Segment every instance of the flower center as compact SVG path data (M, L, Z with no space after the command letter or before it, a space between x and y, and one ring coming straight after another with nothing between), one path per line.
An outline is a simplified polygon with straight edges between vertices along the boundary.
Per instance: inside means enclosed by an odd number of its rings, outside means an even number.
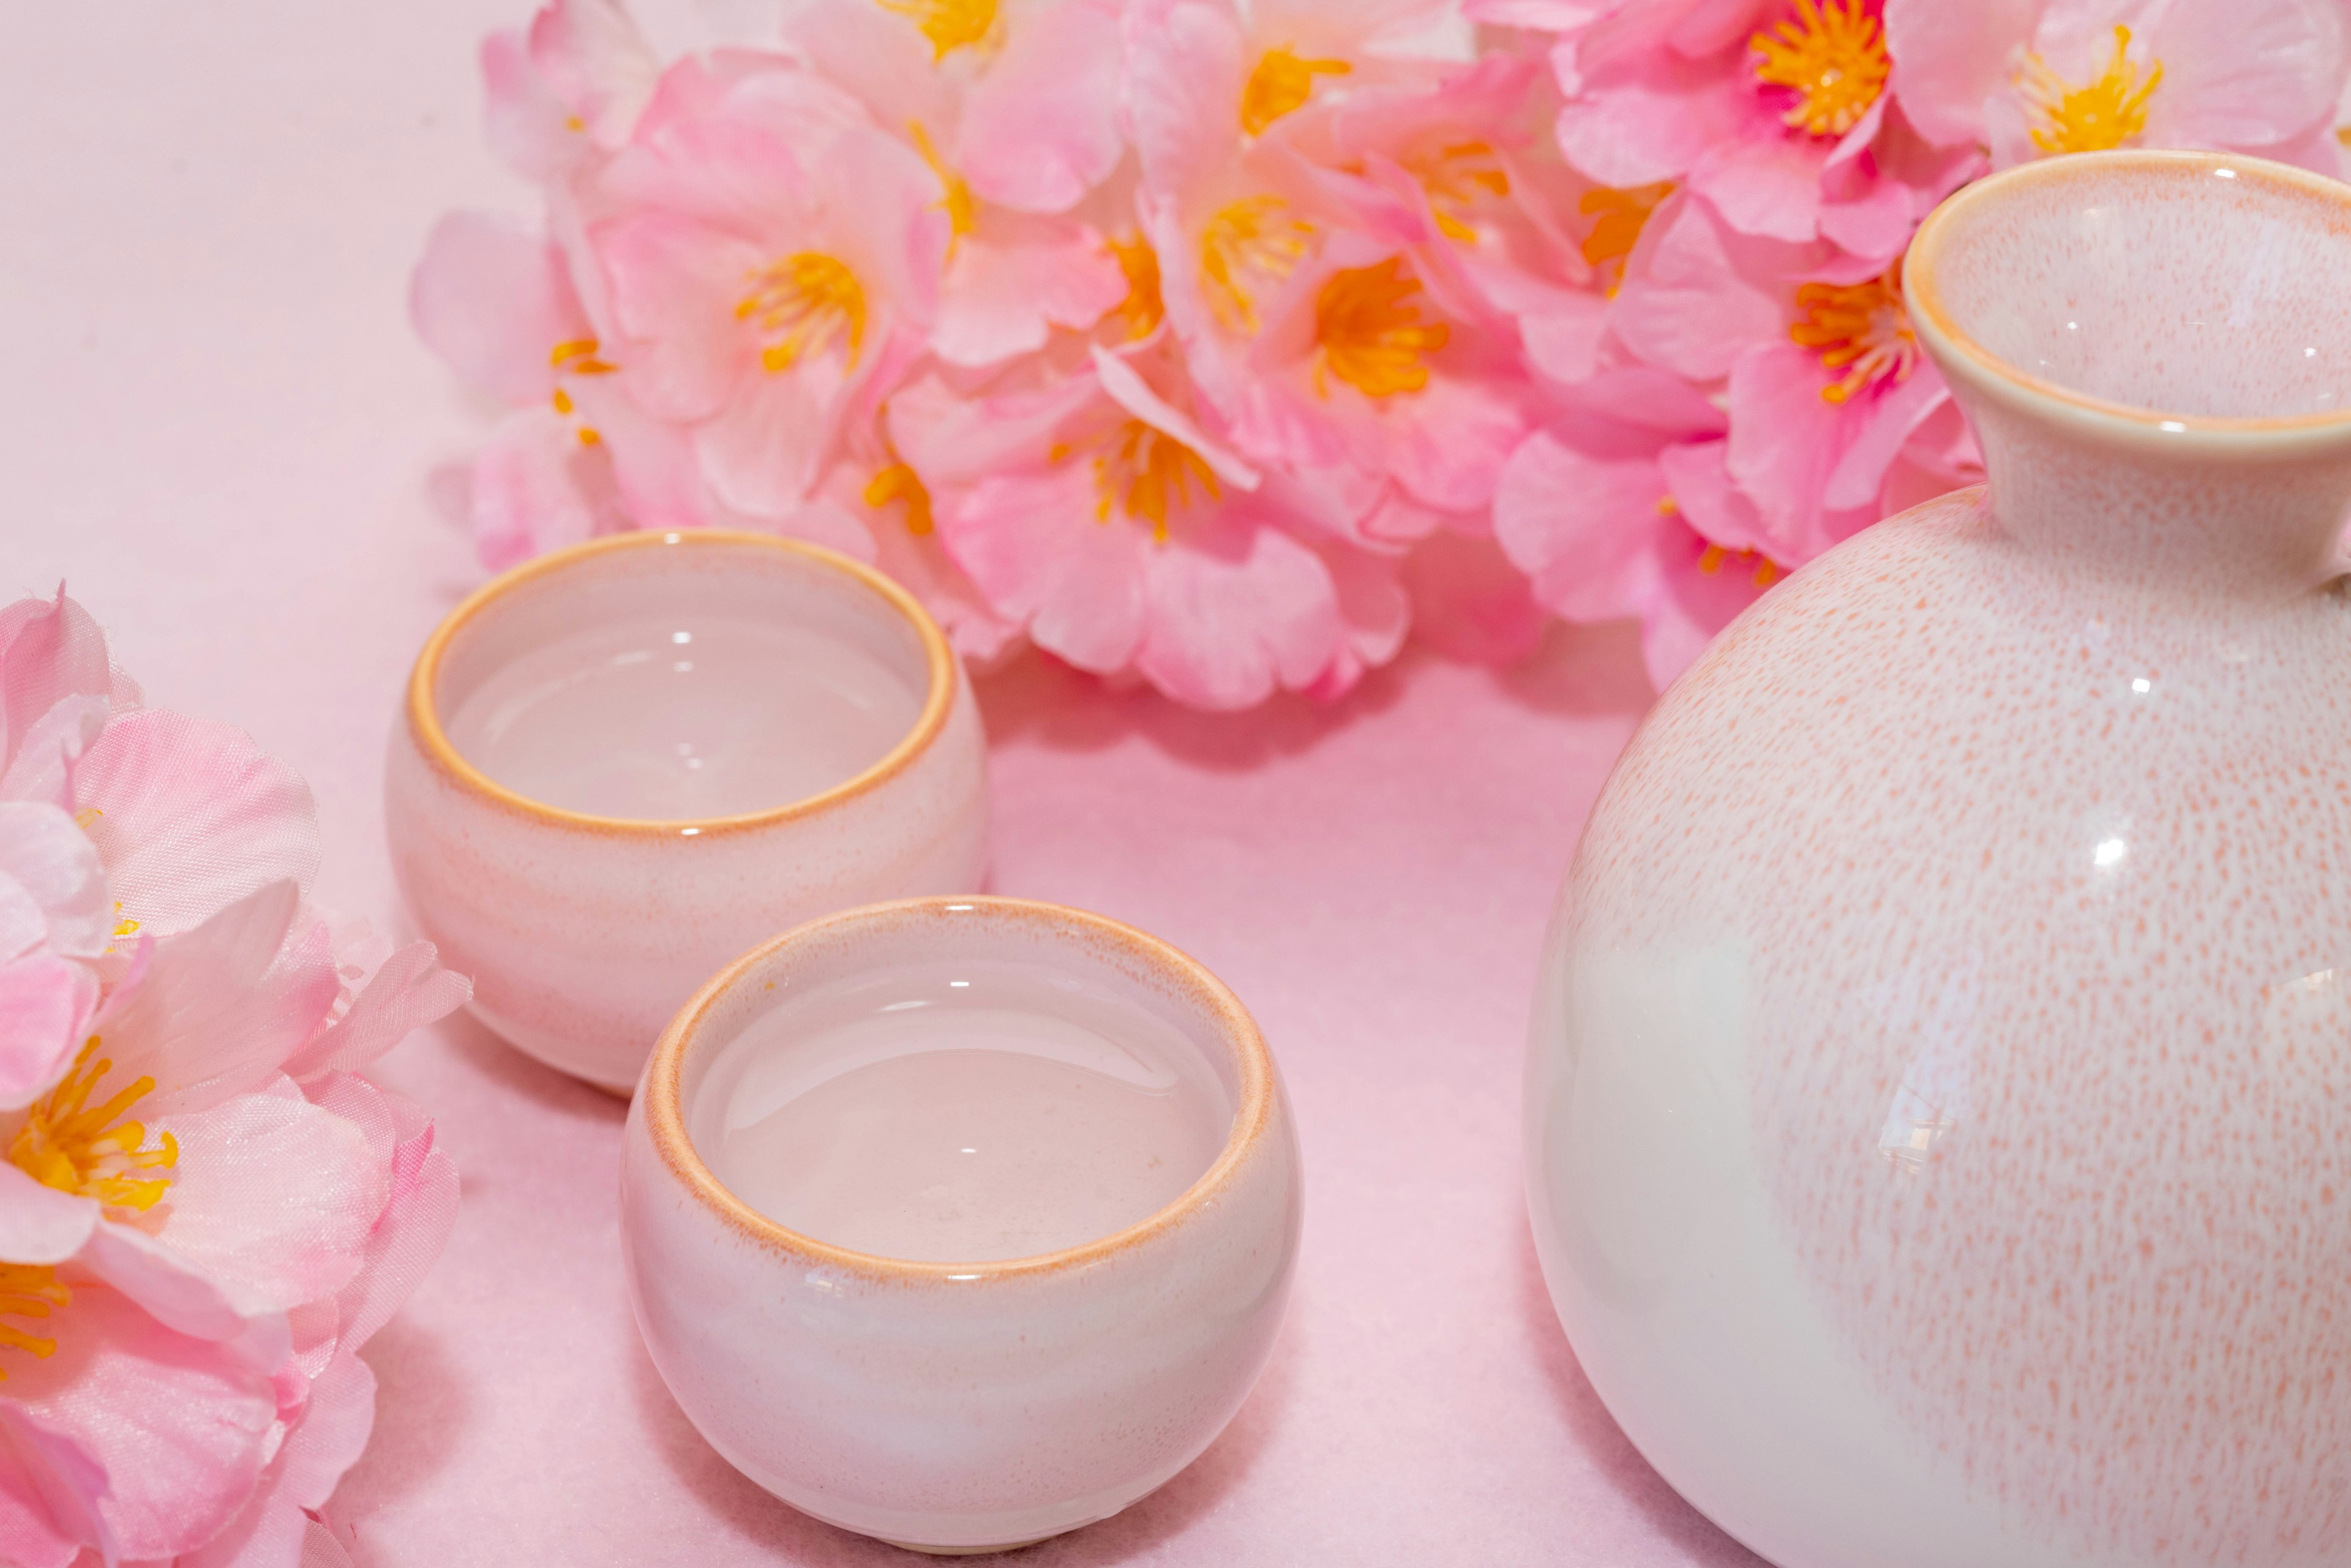
M0 1318L47 1319L54 1308L63 1307L70 1302L70 1291L56 1281L54 1267L0 1262ZM44 1360L54 1354L57 1347L55 1338L32 1333L7 1322L0 1322L0 1347L24 1350ZM5 1379L5 1370L0 1367L0 1379Z
M755 321L761 334L772 340L761 350L761 365L771 373L789 370L805 356L821 352L846 336L848 363L853 367L860 350L866 316L866 300L862 287L845 264L828 255L804 251L751 274L754 290L737 305L737 319Z
M1316 314L1318 351L1315 376L1318 393L1328 396L1327 376L1333 375L1373 397L1424 388L1429 376L1423 356L1443 349L1450 332L1443 322L1423 320L1413 297L1422 289L1419 279L1403 271L1400 258L1392 257L1375 267L1336 271L1318 294Z
M1825 369L1844 373L1821 392L1824 401L1840 404L1874 383L1906 380L1918 363L1919 350L1902 294L1899 259L1882 277L1854 285L1807 283L1798 288L1794 300L1804 315L1789 329L1792 340L1817 352Z
M1228 329L1254 334L1259 326L1253 293L1287 278L1305 254L1313 233L1311 226L1290 215L1286 203L1279 196L1262 195L1229 203L1209 217L1202 243L1202 269L1212 310Z
M2116 26L2114 50L2104 74L2084 87L2073 88L2037 55L2028 56L2019 78L2019 89L2045 123L2031 131L2033 143L2045 153L2071 153L2115 149L2145 131L2147 101L2162 78L2161 62L2151 62L2144 78L2126 55L2131 35L2127 26Z
M1140 340L1155 329L1164 317L1159 263L1149 243L1139 235L1132 238L1111 237L1107 243L1124 277L1128 292L1113 312L1126 323L1130 340Z
M909 465L898 461L878 471L863 491L863 499L868 506L878 510L892 503L903 501L905 506L904 525L910 534L918 537L932 534L934 527L931 498L921 478Z
M95 1198L106 1207L146 1211L159 1202L171 1183L178 1152L175 1138L165 1131L157 1148L145 1149L146 1128L125 1113L155 1086L152 1077L142 1076L95 1108L87 1104L90 1095L112 1067L110 1060L94 1057L100 1040L93 1034L77 1057L73 1068L48 1095L32 1106L7 1150L8 1160L44 1185L75 1195Z
M1253 69L1243 89L1239 115L1244 131L1251 136L1260 135L1274 121L1303 106L1311 97L1316 75L1349 75L1353 67L1343 59L1303 59L1286 46L1270 50Z
M1491 147L1481 140L1443 147L1434 155L1407 163L1426 192L1438 230L1459 243L1474 243L1479 235L1470 220L1479 201L1489 196L1507 197L1511 190L1508 174Z
M566 340L556 345L550 352L550 364L558 375L594 375L613 373L616 367L598 358L599 343L594 338ZM576 411L575 402L564 387L558 383L549 399L556 413L568 416ZM593 446L601 441L601 433L582 423L576 432L582 445Z
M977 44L986 37L995 23L998 0L877 0L883 9L914 20L920 30L935 47L935 59L942 59L956 47Z
M1585 192L1579 201L1579 211L1597 218L1580 247L1584 259L1594 267L1605 269L1614 263L1608 291L1612 298L1621 285L1625 263L1653 213L1674 189L1673 182L1667 182L1628 189L1597 188Z
M1096 521L1107 525L1115 511L1151 523L1155 542L1165 544L1169 538L1169 516L1194 505L1193 486L1196 481L1202 500L1221 499L1221 489L1214 472L1198 454L1178 440L1137 419L1130 418L1110 434L1105 449L1092 459L1097 492ZM1056 458L1068 456L1067 449L1061 449Z
M1745 570L1747 561L1752 561L1751 581L1757 588L1767 588L1781 576L1781 569L1768 558L1751 550L1733 552L1719 545L1709 542L1700 556L1698 565L1700 572L1710 576L1719 573L1726 562L1736 561Z
M1842 136L1855 125L1882 92L1892 68L1878 19L1867 12L1865 0L1795 0L1795 14L1770 30L1758 30L1750 39L1757 79L1767 86L1792 89L1797 99L1782 117L1784 123L1816 136Z

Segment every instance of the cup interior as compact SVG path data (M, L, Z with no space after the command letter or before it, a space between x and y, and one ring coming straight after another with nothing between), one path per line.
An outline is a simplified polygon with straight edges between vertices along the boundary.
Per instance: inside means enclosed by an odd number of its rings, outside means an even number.
M1947 329L2008 370L2098 402L2187 418L2293 419L2351 405L2351 318L2343 281L2351 276L2351 190L2273 164L2206 155L2096 154L2026 166L1960 193L1931 225L1931 239L1913 246L1910 277L1914 300L1924 300Z
M496 786L535 805L594 819L670 823L741 818L796 806L852 783L909 742L931 709L944 712L944 642L904 592L831 552L762 536L686 532L623 536L545 557L496 581L458 613L439 646L431 681L432 714L456 756Z
M1261 1040L1232 996L1182 954L1100 917L1022 901L932 899L854 911L801 928L745 960L693 1021L675 1064L676 1108L696 1161L734 1200L796 1239L871 1260L933 1266L1033 1260L1109 1244L1183 1207L1237 1150L1271 1079Z

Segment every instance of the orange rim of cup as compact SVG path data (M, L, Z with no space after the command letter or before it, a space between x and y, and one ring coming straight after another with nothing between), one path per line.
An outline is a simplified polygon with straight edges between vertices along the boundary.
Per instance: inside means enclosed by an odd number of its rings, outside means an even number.
M684 1189L737 1233L800 1260L872 1277L908 1282L977 1283L1050 1274L1114 1257L1166 1232L1207 1206L1231 1180L1274 1126L1278 1092L1274 1065L1257 1024L1236 996L1198 961L1158 938L1099 915L1040 901L990 896L939 895L870 905L820 917L770 939L738 958L708 981L675 1015L655 1044L640 1087L637 1106L656 1153ZM1233 1057L1239 1089L1227 1141L1207 1170L1167 1205L1121 1230L1056 1251L1007 1260L964 1262L903 1260L837 1247L789 1228L749 1207L716 1177L693 1144L685 1124L681 1082L684 1065L709 1011L725 997L777 955L851 927L880 927L970 915L1044 926L1058 936L1117 951L1166 980L1209 1021Z
M408 729L420 753L456 786L515 812L562 827L600 833L695 838L768 827L808 816L869 791L899 773L938 737L951 711L956 690L956 657L936 622L906 590L883 574L846 555L807 541L739 530L687 529L623 533L568 547L518 564L477 589L455 609L426 640L411 674L405 706ZM819 793L759 811L709 819L632 819L578 812L533 800L496 782L458 752L448 739L438 713L435 689L443 658L454 637L475 617L522 585L561 573L582 560L626 551L668 548L768 549L798 556L839 574L883 601L914 628L925 652L928 680L924 706L911 728L883 758L852 778Z

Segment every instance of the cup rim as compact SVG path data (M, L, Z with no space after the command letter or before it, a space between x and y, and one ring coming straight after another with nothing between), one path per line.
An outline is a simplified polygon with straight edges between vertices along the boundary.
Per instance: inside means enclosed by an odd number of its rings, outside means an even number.
M426 640L411 671L404 706L410 734L423 757L457 787L516 813L564 828L613 835L696 838L765 828L811 815L874 789L901 772L941 735L950 714L956 691L956 658L938 623L909 591L880 571L841 552L804 540L737 529L695 528L635 531L603 537L548 552L507 570L473 591L444 618ZM924 650L927 678L924 704L913 725L883 756L859 773L818 793L754 812L703 819L624 818L577 811L532 799L490 779L450 743L437 711L434 692L444 655L455 634L479 614L522 585L597 557L637 549L671 548L771 549L806 559L869 589L913 627Z
M2223 171L2248 185L2262 185L2325 202L2351 220L2351 187L2293 165L2227 152L2132 149L2063 155L2024 162L1971 182L1949 196L1920 223L1903 260L1904 289L1918 331L1947 352L1946 371L1962 367L1970 381L2012 402L2049 406L2120 434L2241 445L2248 436L2280 438L2296 444L2351 434L2351 403L2307 413L2278 416L2190 415L2096 397L2034 374L1984 348L1953 321L1936 287L1941 253L1960 217L1987 202L1997 203L2021 188L2069 181L2097 172L2172 181L2195 173L2215 178Z
M1262 1033L1238 998L1199 961L1157 937L1098 914L1041 901L989 895L935 895L866 905L819 917L761 943L714 976L674 1016L655 1044L638 1088L637 1105L654 1150L683 1187L727 1227L773 1249L810 1261L887 1281L977 1285L1049 1275L1106 1260L1149 1241L1207 1207L1229 1185L1276 1124L1278 1077ZM680 1077L706 1016L720 999L776 955L844 928L884 926L913 919L970 915L1050 927L1075 926L1175 977L1199 1000L1235 1057L1240 1087L1226 1142L1207 1169L1171 1202L1123 1228L1056 1251L1003 1260L959 1262L900 1259L839 1247L791 1229L752 1208L721 1182L695 1149L685 1125Z

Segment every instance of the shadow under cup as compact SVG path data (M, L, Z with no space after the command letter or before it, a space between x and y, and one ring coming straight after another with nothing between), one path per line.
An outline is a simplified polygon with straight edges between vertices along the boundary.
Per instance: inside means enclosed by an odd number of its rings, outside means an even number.
M1274 1065L1248 1012L1210 974L1165 945L1099 916L1021 900L933 898L853 911L815 922L755 950L705 988L663 1035L623 1137L622 1230L632 1302L653 1360L684 1410L721 1455L773 1494L829 1523L928 1551L1019 1545L1113 1514L1174 1476L1222 1431L1263 1368L1286 1301L1299 1232L1301 1194L1295 1137Z
M451 614L420 653L387 766L386 812L394 868L421 928L450 967L475 977L474 1011L507 1040L565 1071L625 1092L668 1017L717 968L758 941L819 915L881 899L975 890L985 870L985 741L967 683L938 628L904 590L858 563L815 546L759 535L699 530L618 536L548 555L496 579Z

